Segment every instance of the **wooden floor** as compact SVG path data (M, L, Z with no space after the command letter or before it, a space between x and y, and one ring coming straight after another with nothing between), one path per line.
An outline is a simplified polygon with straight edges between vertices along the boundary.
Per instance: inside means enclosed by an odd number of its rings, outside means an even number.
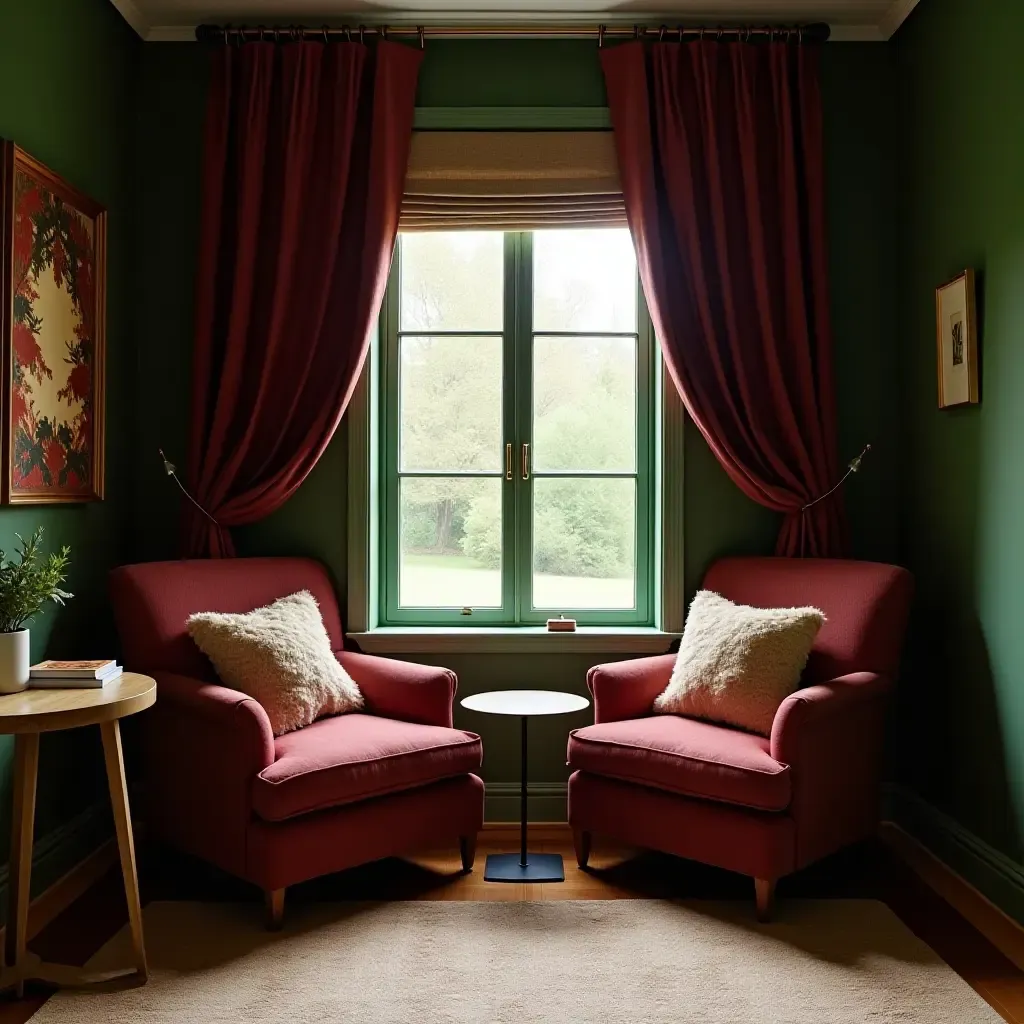
M288 902L382 899L507 900L658 898L749 899L753 915L753 885L749 879L661 854L635 851L596 840L588 872L577 869L567 826L534 826L530 849L563 854L567 877L563 883L527 884L484 883L483 870L486 853L518 850L518 831L513 828L490 828L482 833L474 872L462 875L457 847L375 863L289 889ZM1024 974L880 842L854 847L780 883L777 899L796 898L876 898L882 900L1008 1021L1024 1024ZM119 874L112 870L29 944L46 959L81 965L128 920ZM140 852L143 901L175 899L223 901L262 899L254 889L206 865L165 850L147 848ZM0 1000L0 1024L24 1024L46 998L37 990L20 1002Z

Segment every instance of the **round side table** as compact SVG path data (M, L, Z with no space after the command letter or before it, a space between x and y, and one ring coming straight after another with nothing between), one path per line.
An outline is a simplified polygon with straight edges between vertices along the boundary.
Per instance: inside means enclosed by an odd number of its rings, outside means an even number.
M21 997L26 979L73 987L136 973L143 982L147 975L138 880L119 725L119 720L154 705L158 689L152 677L127 672L103 687L75 689L31 689L0 697L0 734L15 735L13 802L8 915L6 923L4 968L0 978L0 988L14 988ZM45 963L26 952L31 866L40 734L96 724L100 727L121 865L125 884L135 964L134 968L91 976L77 968Z
M564 880L564 866L561 854L527 853L527 785L528 719L533 716L562 714L583 710L589 706L589 700L579 695L555 691L535 690L509 690L488 692L468 696L460 702L464 708L489 714L516 715L521 717L521 846L519 854L492 854L487 857L484 876L485 881L508 882L547 882Z

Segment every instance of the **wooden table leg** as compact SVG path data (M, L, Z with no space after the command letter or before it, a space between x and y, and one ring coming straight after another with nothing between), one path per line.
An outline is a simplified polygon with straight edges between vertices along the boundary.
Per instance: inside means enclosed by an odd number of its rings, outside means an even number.
M23 995L28 916L29 905L35 805L39 752L39 736L36 732L15 735L15 747L12 826L12 839L9 874L9 900L5 941L5 964L14 971L16 993L19 998Z
M143 937L142 913L138 882L136 862L119 724L117 720L100 723L109 786L126 895L133 949L138 973L145 979L148 973Z

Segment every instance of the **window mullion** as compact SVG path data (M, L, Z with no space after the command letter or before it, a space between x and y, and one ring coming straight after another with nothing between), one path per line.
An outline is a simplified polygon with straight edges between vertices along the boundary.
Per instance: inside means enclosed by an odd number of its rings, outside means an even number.
M532 232L519 232L517 236L518 261L516 284L516 370L515 393L517 440L514 478L517 491L517 524L515 554L516 592L516 624L523 624L532 607L531 563L532 559L532 502L533 484L532 471L524 481L522 471L522 446L527 443L533 451L532 427L533 319L533 292Z
M512 479L503 481L502 570L503 609L507 620L511 625L518 621L518 582L516 561L518 512L518 445L519 427L516 401L517 387L517 335L518 313L517 306L519 259L519 239L516 233L506 232L504 238L504 361L503 418L505 443L511 446Z

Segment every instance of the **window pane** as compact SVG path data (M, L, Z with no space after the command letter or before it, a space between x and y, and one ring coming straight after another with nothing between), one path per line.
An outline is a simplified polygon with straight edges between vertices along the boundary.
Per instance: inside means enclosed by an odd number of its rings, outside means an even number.
M635 605L635 527L636 487L634 479L533 478L533 607L555 612L579 609L632 609Z
M465 607L501 607L501 552L502 530L501 484L500 478L435 478L403 478L400 482L400 536L399 603L404 607L458 608Z
M637 330L637 273L635 257L628 228L618 229L573 229L538 231L533 234L534 294L533 330L537 331L580 332L633 332Z
M503 234L499 232L426 232L402 234L401 242L400 331L501 331L503 322L504 269L503 264Z
M400 464L402 471L441 470L450 472L473 471L499 472L503 467L502 428L502 339L498 337L406 337L400 338Z
M539 336L534 339L533 433L534 443L533 463L535 471L586 471L635 472L636 464L637 343L635 338L556 338Z

